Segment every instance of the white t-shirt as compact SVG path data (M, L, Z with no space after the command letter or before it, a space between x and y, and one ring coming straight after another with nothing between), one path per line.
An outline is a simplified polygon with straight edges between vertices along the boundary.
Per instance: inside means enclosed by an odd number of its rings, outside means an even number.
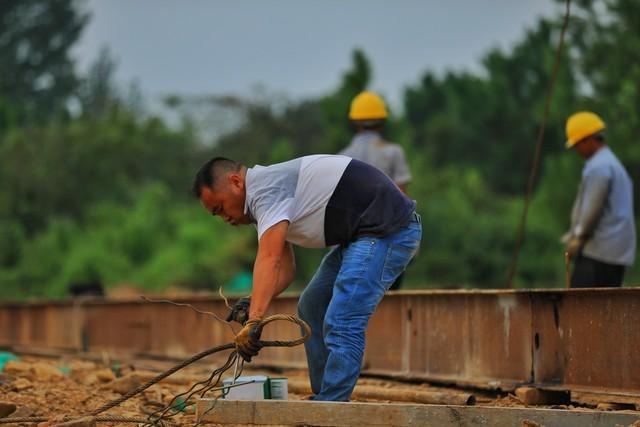
M335 155L312 155L269 166L256 166L247 170L245 212L256 220L259 240L271 226L285 220L290 223L286 240L299 246L316 248L349 242L362 235L387 235L406 224L415 209L415 202L407 198L388 177L374 167L345 156Z

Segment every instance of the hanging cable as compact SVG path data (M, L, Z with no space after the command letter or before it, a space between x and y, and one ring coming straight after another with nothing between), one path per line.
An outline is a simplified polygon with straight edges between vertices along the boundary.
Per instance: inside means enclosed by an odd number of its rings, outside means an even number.
M565 13L555 57L552 73L547 92L543 117L538 132L533 161L528 180L523 209L518 228L516 243L510 266L508 273L507 284L508 289L513 287L513 280L516 274L519 254L523 243L528 212L534 184L538 173L544 132L546 128L551 102L554 90L564 43L564 37L568 25L570 14L570 6L571 0L566 0L565 4L566 8Z

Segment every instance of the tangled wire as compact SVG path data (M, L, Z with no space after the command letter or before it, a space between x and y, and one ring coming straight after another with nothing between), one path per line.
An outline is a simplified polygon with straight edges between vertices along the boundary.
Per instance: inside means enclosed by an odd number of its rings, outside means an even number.
M199 353L163 372L152 379L118 398L105 404L85 415L74 417L64 417L63 422L89 417L98 422L138 423L147 426L165 426L171 424L171 419L181 411L180 401L187 402L196 395L203 397L206 393L214 391L223 391L247 383L240 383L229 386L216 387L224 373L234 366L239 367L234 373L234 383L242 372L244 361L239 356L236 350L232 351L223 366L213 371L207 379L195 383L185 392L177 395L165 406L155 410L143 406L142 411L147 414L147 418L136 418L117 416L98 416L101 414L123 403L178 371L207 356L223 351L236 348L234 343L229 343L213 347ZM283 320L297 324L301 327L302 335L299 339L288 341L259 341L263 347L293 347L304 343L310 336L311 331L307 323L295 316L282 314L277 314L265 318L257 327L261 330L268 324L274 321ZM37 423L49 420L48 417L9 417L0 419L0 424ZM196 426L202 423L204 416L214 409L219 395L214 402L196 421Z

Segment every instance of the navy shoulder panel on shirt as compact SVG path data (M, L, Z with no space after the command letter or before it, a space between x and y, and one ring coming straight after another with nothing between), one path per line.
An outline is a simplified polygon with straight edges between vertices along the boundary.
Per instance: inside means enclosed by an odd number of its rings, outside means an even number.
M383 237L392 234L407 223L415 209L416 203L405 195L384 173L372 166L358 160L352 159L341 178L327 205L325 215L325 239L327 246L351 242L359 237L367 235Z

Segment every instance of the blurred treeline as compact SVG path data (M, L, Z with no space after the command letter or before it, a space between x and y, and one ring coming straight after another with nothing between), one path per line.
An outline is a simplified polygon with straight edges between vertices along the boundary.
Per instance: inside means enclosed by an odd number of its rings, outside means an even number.
M187 97L178 94L164 99L164 114L152 114L135 83L123 89L114 82L115 61L108 51L102 51L87 74L78 74L69 53L90 18L83 4L68 0L40 1L0 1L0 298L64 296L70 283L100 280L108 286L128 284L160 291L170 286L214 290L251 268L257 242L252 227L237 229L211 218L187 192L195 169L213 154L234 158L248 165L271 163L310 153L335 153L353 137L346 118L351 98L373 84L373 64L363 51L355 50L348 70L336 78L336 88L322 97L295 101L263 91L250 98L230 95ZM440 76L428 71L402 93L402 106L394 108L384 135L405 147L414 177L408 192L418 201L425 232L421 252L406 276L405 287L503 287L514 247L516 228L561 26L561 15L551 20L541 19L508 50L495 49L483 55L481 72L452 71ZM561 287L564 281L563 250L557 239L566 230L582 163L574 153L564 151L564 120L575 110L588 109L601 113L608 125L607 139L636 182L636 201L640 179L640 6L636 0L580 1L575 2L544 143L542 165L531 208L516 283L517 287ZM298 250L298 287L305 286L324 251ZM626 283L638 283L640 268L630 271Z

